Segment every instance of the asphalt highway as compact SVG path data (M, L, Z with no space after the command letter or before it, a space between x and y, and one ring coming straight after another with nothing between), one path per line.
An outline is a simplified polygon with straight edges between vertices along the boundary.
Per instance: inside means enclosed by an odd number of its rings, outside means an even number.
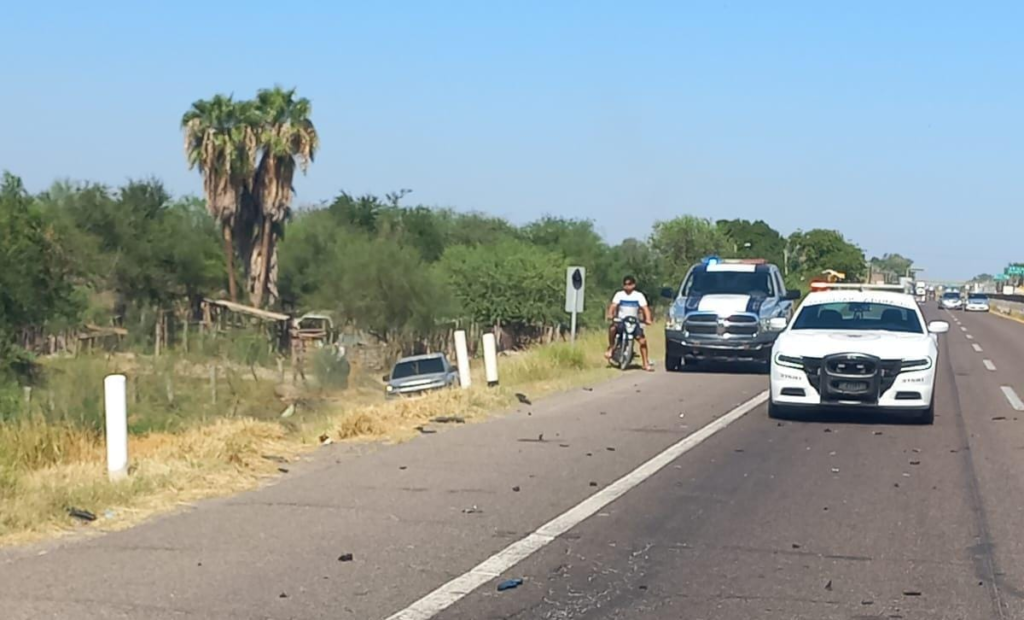
M768 419L762 401L768 378L752 372L630 373L614 382L556 396L480 424L447 429L398 446L329 446L268 488L212 502L122 532L0 552L0 618L175 618L630 619L975 619L1024 618L1024 411L1024 325L992 315L949 313L927 306L926 315L953 322L941 345L935 426L917 426L897 418L820 415L779 422ZM499 591L499 583L522 579L516 587Z

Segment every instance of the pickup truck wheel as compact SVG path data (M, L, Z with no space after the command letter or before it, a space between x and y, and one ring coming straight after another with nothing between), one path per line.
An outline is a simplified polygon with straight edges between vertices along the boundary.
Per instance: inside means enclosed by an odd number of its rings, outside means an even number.
M679 356L672 356L666 353L665 358L665 367L666 371L673 372L680 370L682 366L682 358Z

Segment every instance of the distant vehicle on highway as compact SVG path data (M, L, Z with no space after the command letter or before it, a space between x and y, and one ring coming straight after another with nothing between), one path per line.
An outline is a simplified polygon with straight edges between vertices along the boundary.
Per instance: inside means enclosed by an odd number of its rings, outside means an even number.
M959 292L951 291L946 291L939 300L939 308L950 310L962 310L963 304L962 299Z
M402 358L397 361L389 374L384 376L386 396L391 397L402 395L420 394L425 392L454 386L459 377L457 369L452 366L445 355L441 353L435 353Z
M794 301L800 298L800 291L788 291L778 267L760 259L722 260L712 257L691 267L678 291L663 288L662 296L673 300L666 326L666 352L665 365L667 370L678 370L683 364L690 365L706 361L721 361L736 362L755 361L768 362L772 343L779 334L768 322L774 318L788 319L792 314Z
M989 303L989 299L987 295L982 293L970 293L967 298L964 308L965 311L974 312L989 312L990 308Z
M943 320L927 324L913 296L879 286L840 285L836 289L808 294L794 319L779 336L773 347L770 377L769 417L778 418L800 408L844 408L852 410L893 410L913 412L920 423L931 424L934 418L934 388L938 355L937 334L948 332L949 324ZM773 319L780 325L784 319Z

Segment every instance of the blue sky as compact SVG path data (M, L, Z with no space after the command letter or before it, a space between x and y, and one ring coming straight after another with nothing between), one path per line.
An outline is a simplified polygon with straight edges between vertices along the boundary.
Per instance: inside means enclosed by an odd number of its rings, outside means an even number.
M406 201L494 213L521 223L547 214L593 219L609 241L648 234L652 222L686 213L715 218L762 218L785 233L817 227L839 228L871 254L893 251L912 256L934 278L966 278L1024 257L1024 36L1024 3L864 2L212 2L91 2L10 3L0 24L0 54L6 87L0 101L0 166L22 176L31 190L40 190L59 177L110 183L155 174L175 193L200 193L200 177L185 166L177 122L192 101L223 91L243 98L278 82L312 99L323 150L307 177L297 181L299 203L316 203L344 190L354 193L414 189Z

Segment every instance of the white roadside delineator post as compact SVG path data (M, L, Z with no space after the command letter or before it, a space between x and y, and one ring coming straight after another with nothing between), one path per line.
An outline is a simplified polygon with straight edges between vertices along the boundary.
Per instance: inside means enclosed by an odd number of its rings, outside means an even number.
M108 375L104 381L107 461L108 475L111 481L123 480L127 477L128 465L127 401L126 396L126 377L122 375Z
M496 340L493 333L488 333L483 335L482 340L484 352L485 373L488 387L492 387L497 386L499 382L498 375L496 348Z
M458 368L460 385L462 389L468 389L471 385L471 378L467 342L466 331L457 329L454 333L454 341L456 353L456 359Z

